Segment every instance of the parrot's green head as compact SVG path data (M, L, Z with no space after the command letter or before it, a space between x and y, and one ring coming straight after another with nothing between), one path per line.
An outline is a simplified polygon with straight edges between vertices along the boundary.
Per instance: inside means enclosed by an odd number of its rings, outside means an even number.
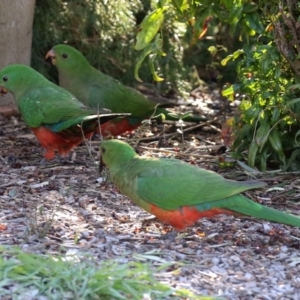
M60 44L55 46L47 53L46 58L47 59L51 59L52 64L56 66L59 72L60 73L64 73L69 75L76 74L76 73L82 71L85 67L90 65L86 58L83 55L83 54L74 48L68 45L62 44Z
M0 92L2 96L9 92L13 94L13 95L17 102L26 92L34 87L43 83L48 82L48 80L42 75L30 67L25 65L12 64L14 65L9 65L3 68L0 72Z
M104 165L109 169L115 167L119 167L129 162L133 158L138 156L138 155L132 147L128 144L122 141L114 139L110 140L108 140L101 143L100 148L100 155L101 159L100 164L100 170L102 169Z

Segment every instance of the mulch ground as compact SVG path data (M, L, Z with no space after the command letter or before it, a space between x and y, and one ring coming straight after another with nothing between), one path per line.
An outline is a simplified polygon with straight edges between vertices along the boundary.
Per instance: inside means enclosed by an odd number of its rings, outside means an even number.
M170 231L171 227L152 219L150 215L136 206L113 186L105 173L99 174L99 136L79 146L66 162L55 161L43 162L42 150L34 136L18 116L0 116L0 244L18 246L27 252L49 254L88 253L99 260L117 257L123 257L128 260L134 260L137 254L144 252L175 263L170 269L169 275L160 279L175 287L185 287L201 295L219 295L229 299L300 299L300 229L253 218L221 215L212 219L202 219L194 226L179 234L174 241L163 239L161 235ZM166 125L154 124L122 138L137 147L140 154L156 157L174 157L220 173L227 178L245 180L250 178L244 169L236 164L231 168L220 168L220 162L225 155L222 150L221 128L226 114L232 114L230 106L214 91L199 94L175 109L191 110L206 115L211 121L196 127L190 123L181 129L172 123ZM265 205L300 216L300 185L299 174L278 172L258 173L254 176L267 182L268 188L246 192L248 197Z

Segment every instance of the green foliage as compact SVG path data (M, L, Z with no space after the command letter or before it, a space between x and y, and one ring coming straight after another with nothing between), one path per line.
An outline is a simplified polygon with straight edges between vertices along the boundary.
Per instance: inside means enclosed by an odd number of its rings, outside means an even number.
M123 0L113 0L109 1L99 0L86 0L64 1L54 0L50 2L45 0L37 0L36 4L33 28L32 66L54 82L58 82L57 71L45 61L45 55L55 44L67 43L73 46L83 53L94 67L128 85L135 85L134 72L135 65L140 63L134 48L135 38L138 29L138 25L147 14L150 8L148 1L138 0L127 1ZM166 93L170 90L185 90L190 87L187 83L188 70L183 67L183 48L172 40L173 33L178 33L177 25L171 20L166 22L165 32L170 32L170 40L165 42L165 48L168 54L160 62L160 69L155 73L158 81L162 73L167 80L155 87ZM142 65L140 69L140 76L144 82L153 82L148 65ZM164 55L158 49L161 42L157 36L156 43L151 48L152 53L157 50L159 55ZM157 66L155 60L156 56L151 53L150 66L154 73Z
M210 1L204 1L200 6L200 1L160 1L157 5L155 1L137 0L114 0L110 1L98 0L51 1L37 0L36 4L33 29L32 66L54 82L58 81L56 69L45 61L45 54L55 45L61 43L67 43L73 46L83 53L94 67L130 86L137 84L135 77L146 83L155 83L157 90L167 96L178 92L183 95L187 91L191 91L191 84L199 85L199 78L206 80L217 80L220 69L218 62L226 56L226 51L238 48L238 36L230 37L228 28L219 21L218 16L210 21L211 12L220 11L212 6ZM234 66L231 64L226 67L226 81L235 77ZM202 28L206 28L213 39L197 39L201 34L207 31ZM216 46L220 50L213 54L206 50L210 46ZM148 60L149 65L143 63L144 59ZM229 8L224 15L228 14ZM189 11L190 6L194 7Z
M226 0L220 1L203 1L197 0L193 1L181 0L162 0L157 2L157 7L147 16L144 18L137 36L135 47L136 50L143 50L139 62L136 66L135 75L139 80L138 71L143 61L149 56L150 69L154 80L161 82L162 78L158 76L154 69L154 60L160 56L165 56L166 49L165 40L168 40L163 33L166 23L171 21L174 23L184 25L184 35L188 36L190 45L196 44L198 40L204 36L208 29L208 25L213 18L214 22L218 21L229 25L231 33L238 31L241 37L247 37L263 32L264 28L260 20L260 16L257 12L257 7L248 1L230 1ZM221 48L226 51L226 47L217 44ZM168 29L167 34L172 33ZM229 37L227 32L226 37Z
M102 0L85 0L65 1L55 0L51 1L37 0L36 4L33 28L32 66L40 72L53 80L57 81L55 68L50 69L50 64L45 62L45 55L55 44L67 43L75 47L85 55L91 64L102 71L127 83L131 81L133 77L133 66L136 55L133 46L136 27L136 14L143 11L143 6L140 0L131 0L133 1L119 0L104 1Z
M262 170L266 170L268 161L285 170L289 169L300 170L300 165L297 161L300 152L298 138L300 133L298 129L300 104L298 100L299 86L290 87L295 84L300 76L299 58L300 54L300 44L300 34L298 28L300 16L298 3L292 0L288 0L278 3L273 1L269 2L262 0L255 4L245 0L236 1L228 0L214 1L160 0L155 8L142 22L135 47L138 50L143 50L136 68L135 74L138 79L138 70L144 60L149 56L150 69L155 80L162 80L154 70L154 60L166 52L163 31L166 21L172 19L184 24L187 35L190 35L190 43L193 44L205 34L212 19L217 19L224 24L228 24L231 33L238 33L240 38L244 43L242 49L238 49L220 61L221 65L225 66L238 60L237 71L239 83L226 88L222 94L233 100L233 94L237 91L245 96L239 108L240 115L237 116L234 125L235 135L234 150L238 153L247 153L247 161L251 167L257 166ZM212 56L217 56L220 51L227 51L226 47L221 44L213 44L208 48Z
M48 257L34 254L26 253L16 248L7 248L1 247L0 250L0 296L12 296L13 299L36 299L37 296L43 296L50 299L143 299L147 295L152 299L165 299L169 298L174 299L218 299L213 297L204 297L198 296L187 290L183 289L175 290L169 286L160 282L154 277L153 273L159 274L162 270L171 265L164 260L146 253L145 255L139 254L139 261L134 261L125 263L120 260L109 260L100 262L97 267L93 261L87 257L69 256L65 258L58 256L54 256ZM161 266L153 270L146 261L154 259L156 264Z
M280 2L261 0L256 2L225 0L216 1L206 0L162 0L158 1L132 0L109 1L97 0L53 1L37 0L35 13L32 64L34 68L54 80L57 73L44 62L45 53L56 44L66 42L80 50L95 67L131 86L134 78L148 82L157 81L156 87L166 93L176 91L184 92L192 87L187 81L189 72L196 85L200 82L199 77L210 75L220 81L218 71L222 70L225 82L232 82L234 75L233 68L237 65L238 84L233 84L222 92L231 100L235 91L245 95L239 109L241 115L237 117L234 127L235 134L234 151L247 156L248 163L265 171L269 162L286 169L299 170L300 166L296 161L299 155L300 131L298 131L299 117L299 87L300 69L299 65L300 49L300 37L298 26L300 16L298 1L284 0ZM209 34L212 39L202 39ZM143 63L148 60L149 65Z
M281 11L283 17L278 19L278 14L281 9L277 6L272 6L272 11L265 5L263 22L266 28L258 37L255 47L246 45L241 49L228 57L223 61L224 65L231 59L241 59L237 67L238 78L240 83L223 90L223 94L231 99L234 92L241 92L244 96L234 123L235 139L233 146L234 152L246 154L248 163L251 167L255 166L264 171L270 166L280 167L284 170L300 170L300 165L297 161L300 153L298 140L300 115L299 86L293 84L297 81L296 55L290 50L288 60L284 51L289 48L290 35L292 30L287 30L285 22L290 25L293 18L288 12L288 6L284 6L285 12ZM287 21L288 15L292 20ZM285 34L281 33L285 30Z

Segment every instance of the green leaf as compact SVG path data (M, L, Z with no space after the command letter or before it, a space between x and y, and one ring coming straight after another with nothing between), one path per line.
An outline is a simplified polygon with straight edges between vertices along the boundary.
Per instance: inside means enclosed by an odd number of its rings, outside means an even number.
M240 50L235 51L233 54L229 55L226 57L221 61L221 65L224 66L232 59L232 60L236 60L240 55L244 54L244 53L243 49L238 49Z
M276 65L274 73L274 77L277 79L279 79L281 74L281 66L280 65Z
M155 54L151 54L149 58L149 64L150 70L154 80L157 82L165 80L163 79L165 78L160 77L155 70L154 63L155 58L156 60L157 55Z
M258 147L255 141L253 140L250 145L248 155L248 163L250 167L254 167L255 163L256 155L257 155Z
M222 90L222 95L226 97L227 96L234 94L234 88L232 84L231 86L227 88L224 90Z
M255 141L258 147L262 148L266 141L267 141L269 134L270 130L270 126L267 122L263 122L258 129L255 136Z
M172 3L177 10L178 12L182 13L190 7L188 1L186 0L172 0Z
M222 60L221 61L221 65L224 66L229 62L227 61L231 61L229 60L233 59L233 55L231 55L233 54L229 55Z
M136 38L137 38L136 43L134 47L137 50L141 50L148 46L149 44L153 39L159 30L162 23L164 19L164 10L166 10L167 6L162 7L164 8L158 8L145 18L140 26L140 30Z
M280 111L278 107L275 107L273 110L272 116L271 119L271 123L274 124L277 122L278 122L278 121L280 117Z
M262 34L264 31L264 27L261 21L261 17L259 14L255 13L249 13L251 14L246 14L244 15L245 19L245 23L249 28L255 32Z
M259 157L260 163L260 168L262 171L266 171L267 167L267 149L265 149L260 153Z
M231 25L236 25L239 21L241 19L243 10L243 6L241 1L236 1L235 4L230 11L229 15L228 16L228 21L229 21Z
M292 91L296 89L300 89L300 84L294 84L290 86L289 89L290 90Z
M289 169L295 161L296 162L297 162L298 165L298 161L296 161L296 160L300 154L300 149L297 149L293 151L290 157L286 166L286 169ZM298 170L300 169L296 170L294 171L300 171Z
M207 50L214 56L217 54L218 50L216 46L210 46L210 48L209 46Z
M300 144L297 140L297 139L300 134L300 130L299 129L295 135L295 144L297 147L300 146Z
M226 8L227 9L231 9L233 5L234 5L232 0L222 0L223 3Z
M250 167L243 162L238 160L237 163L240 167L244 169L247 173L255 173L253 174L262 173L256 169Z
M162 8L164 7L169 0L159 0L157 4L157 7Z
M281 141L280 136L278 132L277 128L274 128L269 135L269 140L272 146L272 147L275 151L278 154L283 152L282 144Z
M286 103L287 106L290 106L296 103L300 102L300 98L296 98L292 100L291 100Z
M240 49L236 51L233 53L233 58L234 60L238 58L240 55L244 54L244 50L242 49Z
M138 56L138 60L135 66L134 72L134 76L138 81L142 82L138 74L139 68L140 70L141 65L147 56L151 53L152 49L152 44L149 44L143 51L139 57Z

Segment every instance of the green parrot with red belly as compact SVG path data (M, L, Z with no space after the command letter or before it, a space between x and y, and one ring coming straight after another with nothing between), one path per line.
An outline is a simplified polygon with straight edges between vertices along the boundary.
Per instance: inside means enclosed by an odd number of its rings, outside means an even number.
M3 95L9 92L13 95L20 113L24 121L33 131L42 146L46 151L44 155L47 160L53 159L56 151L63 157L66 157L71 150L85 139L91 137L98 126L114 118L124 115L112 113L108 110L102 110L98 111L92 108L88 108L79 101L68 91L50 82L42 75L26 65L10 65L0 70L0 93Z
M160 158L150 158L140 157L131 146L124 142L117 140L109 140L101 143L100 147L101 161L109 170L112 181L118 189L140 207L154 215L160 220L171 225L177 230L182 230L192 225L199 219L203 217L212 217L218 214L245 215L293 226L300 227L300 218L259 204L247 198L239 193L252 189L264 187L266 183L257 180L249 181L237 181L227 180L217 173L197 167L176 159Z
M46 58L50 58L52 62L57 68L59 76L59 85L69 91L87 106L98 108L108 108L114 113L130 113L131 115L127 117L116 119L106 123L102 128L101 134L105 136L114 136L129 132L135 129L141 124L143 120L151 118L154 115L164 114L165 118L169 120L178 120L178 118L171 116L167 110L157 107L157 103L150 100L135 89L125 86L115 79L103 73L91 66L85 57L76 49L68 45L61 44L54 47L47 53ZM200 116L187 116L184 120L190 122L199 122L206 119Z

